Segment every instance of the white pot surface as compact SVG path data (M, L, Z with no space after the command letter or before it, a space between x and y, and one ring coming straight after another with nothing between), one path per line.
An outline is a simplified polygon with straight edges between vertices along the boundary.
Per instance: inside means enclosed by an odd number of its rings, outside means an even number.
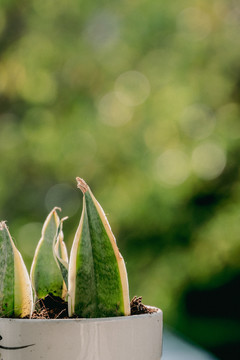
M21 319L12 319L0 318L0 360L160 360L162 351L162 310L157 310L159 311L151 314L107 318L91 319L61 319L57 320Z

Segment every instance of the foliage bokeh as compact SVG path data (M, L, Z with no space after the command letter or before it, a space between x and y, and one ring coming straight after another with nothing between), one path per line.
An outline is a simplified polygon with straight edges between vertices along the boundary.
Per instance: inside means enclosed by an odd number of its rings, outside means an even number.
M81 196L76 189L74 176L81 176L87 181L107 213L128 267L131 295L143 295L144 302L162 307L167 323L201 345L216 353L220 359L239 359L240 326L239 299L240 265L240 223L239 218L240 184L239 180L240 128L240 48L239 44L240 6L236 0L190 1L167 2L157 1L84 2L75 0L52 2L45 0L1 0L0 9L0 217L6 220L29 268L45 215L54 205L62 206L63 214L71 216L65 226L66 240L70 248L81 210Z

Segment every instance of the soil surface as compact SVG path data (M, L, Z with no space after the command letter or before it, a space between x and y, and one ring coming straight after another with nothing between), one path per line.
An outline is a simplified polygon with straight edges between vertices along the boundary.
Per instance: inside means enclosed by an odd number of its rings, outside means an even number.
M68 303L63 300L59 297L54 296L53 294L48 294L45 298L38 300L36 304L35 309L31 317L33 319L68 319ZM142 303L142 297L133 296L135 297L130 301L131 315L138 315L142 314L153 313L157 311L157 309L153 307L148 307Z
M31 317L33 319L59 319L68 318L68 303L63 300L62 298L50 294L45 297L45 298L38 300L35 307L35 311L33 313Z
M140 296L141 297L134 296L130 303L131 313L131 315L135 315L151 313L157 312L157 308L147 306L142 303L142 297Z

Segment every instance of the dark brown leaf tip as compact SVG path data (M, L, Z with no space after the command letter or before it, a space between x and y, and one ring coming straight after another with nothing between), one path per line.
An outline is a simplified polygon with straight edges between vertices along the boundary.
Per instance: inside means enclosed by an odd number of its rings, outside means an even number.
M81 190L84 195L88 190L89 189L87 184L82 178L78 177L76 179L77 183L77 187Z

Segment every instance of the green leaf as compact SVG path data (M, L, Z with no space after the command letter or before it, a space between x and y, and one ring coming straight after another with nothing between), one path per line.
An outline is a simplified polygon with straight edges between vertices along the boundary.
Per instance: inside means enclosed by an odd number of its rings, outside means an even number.
M33 299L30 279L24 262L20 253L15 246L5 222L0 222L0 269L1 267L0 276L0 316L9 317L23 317L29 315L31 315L33 307Z
M58 242L58 236L60 221L57 211L61 209L55 207L49 214L45 221L42 231L42 235L36 249L31 269L31 278L32 284L35 294L37 298L43 298L50 293L56 296L62 297L64 299L66 295L66 288L64 284L62 276L61 271L56 260L55 247ZM64 246L63 239L58 243ZM63 238L62 231L60 231L62 236Z
M128 282L127 274L124 261L118 249L115 238L103 210L93 195L88 186L82 179L77 178L78 186L82 191L84 195L83 200L83 209L80 223L75 236L71 252L69 266L69 312L70 316L74 314L80 317L101 317L127 315L130 313Z
M63 221L67 219L69 217L66 217L62 219L61 218L57 232L56 241L54 248L54 253L56 261L62 274L63 279L65 284L66 291L67 293L68 283L68 258L66 246L63 240L63 238L64 238L62 229L63 227Z

